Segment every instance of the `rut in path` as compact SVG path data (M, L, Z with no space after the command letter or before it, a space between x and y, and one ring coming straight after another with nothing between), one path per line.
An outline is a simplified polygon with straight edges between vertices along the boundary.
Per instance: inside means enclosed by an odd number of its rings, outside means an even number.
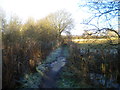
M62 47L60 52L58 53L59 55L56 59L55 61L50 64L49 71L45 73L45 74L42 79L42 85L41 83L40 88L57 88L56 84L57 78L60 76L58 75L60 71L65 64L66 62L66 58L64 54L65 48L66 47Z

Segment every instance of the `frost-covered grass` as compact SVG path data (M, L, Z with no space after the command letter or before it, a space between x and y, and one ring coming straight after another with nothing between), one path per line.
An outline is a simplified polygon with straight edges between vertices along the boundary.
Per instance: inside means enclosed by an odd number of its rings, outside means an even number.
M58 88L73 88L74 87L74 83L76 83L72 80L64 78L63 78L57 82L58 86Z
M46 64L41 64L36 67L36 71L42 76L44 75L44 72L49 68L44 65Z
M63 70L60 74L60 78L56 83L58 88L70 88L74 87L74 83L76 83L72 80L70 80L72 79L68 77L73 75L73 73L65 72L65 69L63 67L64 71L63 73ZM66 78L66 76L67 76L67 77Z
M38 73L32 73L30 74L25 74L25 75L21 80L22 86L19 88L39 88L39 85L41 81L41 75Z
M44 64L48 64L56 60L57 56L58 58L61 52L61 49L63 48L60 47L58 48L52 52L51 52L49 56L47 56L46 60L42 63Z
M85 83L84 82L80 83L76 83L76 81L72 79L69 79L63 78L57 82L58 86L58 88L94 88L92 86Z
M78 81L76 79L78 78L70 78L74 76L74 73L72 73L68 71L66 71L68 70L64 68L64 72L61 72L60 77L60 78L57 82L57 87L60 88L94 88L94 87L88 84L83 81L79 81L79 83L75 81Z
M36 73L28 74L27 74L19 81L22 83L22 87L20 88L39 88L39 86L41 82L41 77L44 76L44 72L47 70L48 70L49 65L56 60L57 57L59 57L62 49L60 46L59 48L58 48L52 52L51 52L49 56L47 56L46 60L45 60L40 64L36 67L36 71L38 71ZM65 52L67 52L66 49Z
M38 72L43 76L45 71L48 69L49 65L57 59L57 56L58 58L60 54L62 49L60 46L59 48L50 53L49 57L48 55L46 59L46 60L43 61L41 65L40 63L36 68L37 72Z
M40 64L36 67L36 71L38 71L36 73L28 74L26 74L20 82L22 83L22 88L39 88L39 86L41 82L41 77L44 76L44 72L48 70L49 65L51 65L51 63L57 60L57 59L61 54L61 50L63 49L62 55L65 57L68 57L68 48L66 47L60 47L58 48L52 52L51 52L49 56L47 56L46 60L45 60Z
M67 58L69 57L69 54L68 47L64 47L63 56Z

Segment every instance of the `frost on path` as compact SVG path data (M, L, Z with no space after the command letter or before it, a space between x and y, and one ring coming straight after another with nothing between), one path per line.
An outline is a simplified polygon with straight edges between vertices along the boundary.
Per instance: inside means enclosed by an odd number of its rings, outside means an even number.
M37 72L36 73L26 74L25 75L22 79L21 77L20 83L22 83L21 89L22 88L40 88L38 87L44 88L44 87L46 88L55 87L55 82L57 81L55 81L58 76L59 75L57 75L59 71L65 64L66 58L65 59L66 55L64 55L68 53L66 53L67 51L68 50L61 47L60 47L58 48L52 52L51 52L49 56L48 55L45 61L44 59L44 62L40 64L36 67ZM48 70L50 71L46 72L47 68ZM42 86L41 84L42 82Z
M56 61L51 64L51 68L53 72L54 70L56 72L60 70L62 66L63 67L64 66L66 62L64 61L66 61L65 57L59 57L58 56L57 61Z
M57 50L56 53L52 53L57 56L52 56L57 58L54 59L56 60L53 60L52 64L51 62L49 66L49 70L50 71L46 72L45 76L43 76L42 81L42 85L41 83L40 88L56 88L56 82L58 75L59 72L63 66L65 66L66 61L66 57L64 56L67 56L63 54L66 54L66 49L65 48L61 48Z

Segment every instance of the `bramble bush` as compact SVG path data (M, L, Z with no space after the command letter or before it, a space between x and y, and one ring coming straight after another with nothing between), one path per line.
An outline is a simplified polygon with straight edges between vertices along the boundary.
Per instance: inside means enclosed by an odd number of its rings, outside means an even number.
M12 88L17 86L15 85L19 85L18 80L20 79L19 77L27 73L34 72L36 71L35 68L37 64L46 58L46 57L52 49L56 46L57 40L56 31L51 27L53 26L45 26L49 23L43 23L46 20L41 20L40 22L42 23L35 22L33 21L35 20L29 19L26 23L22 24L18 19L14 18L12 18L9 22L4 24L4 28L2 33L3 49L3 88L7 88L5 87Z

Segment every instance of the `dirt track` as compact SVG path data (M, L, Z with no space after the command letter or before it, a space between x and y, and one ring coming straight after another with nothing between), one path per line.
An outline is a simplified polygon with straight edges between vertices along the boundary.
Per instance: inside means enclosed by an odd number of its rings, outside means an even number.
M55 61L53 62L49 65L49 69L48 72L46 72L42 79L42 85L41 83L40 88L57 88L56 83L56 82L59 77L59 73L63 66L65 66L66 60L66 58L64 54L65 54L64 51L64 47L61 48L63 49L60 49L59 53L57 54L59 54Z

